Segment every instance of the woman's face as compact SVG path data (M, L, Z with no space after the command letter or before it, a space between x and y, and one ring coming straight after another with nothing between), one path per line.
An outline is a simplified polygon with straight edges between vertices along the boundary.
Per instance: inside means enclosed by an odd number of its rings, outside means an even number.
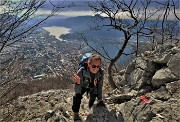
M92 60L92 62L88 62L88 66L90 70L90 72L95 74L96 73L98 72L100 67L101 61L99 60Z

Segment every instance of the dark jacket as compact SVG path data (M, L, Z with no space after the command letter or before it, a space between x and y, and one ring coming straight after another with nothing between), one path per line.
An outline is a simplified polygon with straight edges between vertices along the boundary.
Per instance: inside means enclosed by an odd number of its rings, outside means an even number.
M88 67L84 74L83 75L83 70L85 69L81 68L80 68L77 74L78 74L78 75L81 79L79 86L78 84L75 84L75 92L76 94L80 94L82 89L83 88L81 87L88 88L91 90L89 91L94 93L92 94L97 94L97 96L98 100L102 100L102 89L103 85L104 71L103 69L99 69L99 70L95 75L94 81L96 82L97 80L97 85L95 82L94 86L89 88L89 86L88 84L92 81L91 80L89 68Z

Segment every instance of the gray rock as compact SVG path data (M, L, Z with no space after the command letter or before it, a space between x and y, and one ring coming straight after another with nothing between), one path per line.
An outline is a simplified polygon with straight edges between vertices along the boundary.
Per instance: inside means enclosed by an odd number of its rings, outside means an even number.
M180 80L173 82L167 84L166 87L166 88L171 95L175 98L180 98Z
M155 87L156 88L161 87L159 86L166 84L164 83L168 83L174 81L178 79L168 68L163 68L159 70L158 70L153 77L151 82L154 88Z
M128 84L126 79L129 77L129 74L125 74L122 76L122 80L117 83L118 86L123 86Z
M178 47L173 47L171 50L172 53L175 54L179 52L180 52L180 48Z
M164 64L168 63L168 62L172 55L171 53L166 53L168 54L159 54L155 56L153 62L160 64Z
M46 121L53 116L55 112L51 110L47 111L47 113L45 115L45 119Z
M159 49L156 50L160 53L169 52L170 52L170 51L174 46L175 45L168 44L166 45L161 45Z
M113 111L112 109L108 115L108 119L109 118L108 122L124 122L124 120L123 116L121 112L116 110L117 109L113 109Z
M139 90L146 84L148 80L147 77L141 77L141 79L136 82L134 88L135 90Z
M106 101L109 103L114 103L118 104L123 103L129 101L133 98L134 95L132 94L121 94L119 95L115 95L108 98L106 98Z
M143 86L138 93L138 95L143 95L153 90L152 89L150 86Z
M132 72L135 68L135 61L132 61L127 67L125 73L128 74Z
M108 116L109 112L107 108L105 107L94 107L92 108L93 110L93 114L90 114L90 118L89 115L86 120L86 122L108 122L108 118L109 120Z
M93 107L93 113L88 115L87 120L86 118L85 122L124 122L124 120L123 116L121 112L116 110L117 109L113 109L110 111L105 107Z
M153 72L155 71L155 65L151 59L147 60L147 58L145 61L144 57L137 57L139 58L135 59L136 63L135 68L139 68L142 69L146 71Z
M139 68L138 68L131 72L132 73L128 76L130 77L127 77L127 81L128 85L132 86L136 86L137 83L139 85L136 87L140 87L142 84L142 82L140 80L144 75L145 77L146 71ZM139 83L137 82L140 81Z
M167 64L168 67L172 72L174 74L180 79L180 52L176 54L172 56L172 57Z
M151 105L149 104L141 104L140 102L140 98L135 98L137 99L133 99L125 104L124 105L121 110L121 111L123 114L123 115L125 122L147 122L149 121L155 116L151 109Z
M165 86L161 86L160 88L156 90L151 92L152 93L148 93L145 95L150 96L153 98L164 102L164 101L168 101L171 97L171 96L166 89Z
M125 69L121 70L117 73L122 76L123 74L124 76L125 70Z
M121 80L122 80L122 76L120 75L115 75L117 76L113 76L113 78L115 82L117 85L118 87Z

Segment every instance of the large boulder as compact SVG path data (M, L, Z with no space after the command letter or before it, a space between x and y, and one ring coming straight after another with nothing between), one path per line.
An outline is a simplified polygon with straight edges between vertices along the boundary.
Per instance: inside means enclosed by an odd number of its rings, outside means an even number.
M149 60L146 58L140 57L136 57L138 58L134 59L136 64L135 65L136 70L138 68L139 68L146 71L153 72L155 71L155 65L149 58Z
M158 70L153 77L151 82L153 86L153 87L157 88L161 86L161 85L165 85L165 83L168 83L174 81L178 79L168 68L163 68L159 70Z
M151 61L153 60L148 60L144 58L140 57L139 57L135 59L127 66L127 67L123 77L122 78L121 82L119 83L121 86L128 85L132 87L136 90L138 90L146 84L150 84L150 82L151 78L156 70L156 65Z
M116 109L114 109L110 111L109 112L108 108L104 107L93 107L92 109L92 113L89 113L86 120L84 121L87 122L124 122L124 119L121 113L120 112L118 113L117 114Z
M129 76L128 78L127 76L127 81L128 85L134 86L135 87L139 89L141 87L142 87L143 84L145 84L145 80L143 80L144 77L146 73L146 71L139 68L136 69L132 72L131 73Z

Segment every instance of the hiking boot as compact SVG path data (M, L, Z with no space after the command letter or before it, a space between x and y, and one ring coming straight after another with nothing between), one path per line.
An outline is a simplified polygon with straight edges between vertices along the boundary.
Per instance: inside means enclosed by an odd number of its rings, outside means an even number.
M82 120L80 116L79 117L79 113L75 112L74 113L74 121L81 120Z

